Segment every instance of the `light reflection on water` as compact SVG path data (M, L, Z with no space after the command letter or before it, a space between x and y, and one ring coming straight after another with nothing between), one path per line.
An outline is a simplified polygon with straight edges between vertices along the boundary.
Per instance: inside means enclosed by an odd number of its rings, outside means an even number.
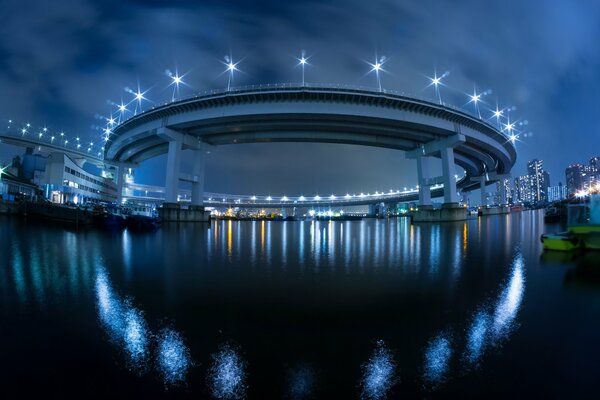
M449 336L446 334L440 334L431 340L425 351L425 362L423 378L426 382L434 387L444 381L445 378L448 371L450 358L452 354L451 343Z
M320 280L319 273L334 277L343 287L346 276L360 292L362 283L371 279L385 291L388 277L407 287L395 287L393 296L403 296L410 284L421 285L418 289L434 293L439 289L450 302L468 277L473 277L474 266L466 264L466 249L477 249L475 224L411 226L404 218L395 221L329 222L217 222L205 232L187 239L199 256L187 269L178 265L165 269L168 283L160 282L154 288L170 285L176 290L180 288L197 290L195 284L180 282L176 276L188 274L222 284L223 296L237 293L225 287L229 280L236 284L235 272L245 277L244 267L257 274L279 268L287 274L277 274L277 284L289 284L285 275L299 272L325 285L330 281ZM186 338L171 325L190 323L183 318L162 329L162 324L149 316L163 305L150 304L144 296L146 281L154 280L152 273L164 271L152 263L152 256L167 252L158 245L169 246L172 253L189 251L183 246L177 247L182 237L169 237L163 232L165 242L154 241L154 235L136 236L127 234L109 244L120 247L112 257L108 244L96 245L97 236L70 232L64 234L65 244L55 253L67 253L60 261L55 261L56 255L48 256L51 247L41 239L25 252L25 246L7 246L11 255L4 275L15 302L42 309L55 306L62 286L66 285L73 299L88 297L95 303L100 326L124 360L124 365L138 375L150 372L161 377L166 386L190 383L194 364L189 346L194 350L205 337ZM511 263L503 241L503 270L510 264L508 273L497 274L491 285L501 285L494 295L481 301L481 295L467 310L473 313L467 320L444 327L435 327L427 344L403 371L410 369L422 376L412 381L432 388L451 380L455 358L463 367L481 366L485 355L507 340L518 325L518 316L525 290L525 265L523 255L518 250ZM211 359L208 353L201 355L203 363L212 362L208 377L202 376L194 385L208 385L213 396L219 398L243 398L256 387L248 378L247 366L236 346L223 346ZM388 397L392 389L399 392L406 388L398 383L398 368L389 349L395 349L394 337L386 336L386 345L378 343L367 363L353 362L354 369L361 367L360 395L364 398L382 399ZM288 370L287 381L279 392L292 398L311 398L317 390L315 368L301 366ZM144 299L144 312L134 299L118 292L117 277L124 278L137 299ZM253 344L242 330L246 327L240 321L240 328L228 333L228 337L243 344L245 348ZM175 293L174 300L196 301L193 295ZM221 282L205 271L210 269L227 276ZM383 330L363 339L363 345L387 332ZM319 384L326 384L329 377L319 369ZM248 291L257 282L249 280L242 285ZM364 291L365 298L376 299L373 291ZM173 317L167 306L161 317ZM144 250L153 255L140 262ZM298 279L299 285L305 285L308 279ZM350 390L357 390L356 384L349 383ZM213 297L218 310L220 298ZM483 232L490 228L478 223ZM272 295L265 292L265 300L270 300ZM400 272L406 280L396 279ZM248 296L249 308L255 306ZM342 299L349 294L340 290ZM269 309L268 301L260 305Z
M245 397L246 391L246 386L245 382L246 376L246 365L239 353L239 349L229 343L221 346L220 350L216 353L212 355L212 364L208 373L208 382L211 393L215 398L228 400L241 399Z
M480 358L483 352L489 330L489 315L485 312L480 311L475 314L472 323L467 332L467 340L465 357L469 364L476 364Z
M376 347L368 361L362 367L363 372L361 385L362 389L361 394L361 399L374 400L386 399L391 389L397 380L396 363L391 352L385 345L383 341L378 341Z
M468 366L478 366L486 348L491 348L498 345L501 339L506 339L516 327L515 321L522 299L525 286L523 257L521 251L517 249L511 268L508 281L501 289L500 294L492 310L487 311L486 303L475 312L466 331L466 344L462 357ZM425 362L423 378L433 388L444 382L448 374L450 359L452 355L452 341L449 335L445 333L437 336L430 341L425 351Z
M303 364L293 368L288 371L288 398L294 400L298 400L312 398L313 396L316 384L316 375L313 367L307 364Z
M510 278L508 283L502 292L498 300L493 317L492 329L496 340L507 336L514 328L514 321L522 300L525 282L523 268L524 264L522 256L520 252L515 258Z
M192 362L189 350L184 343L180 334L172 329L166 328L159 333L157 340L158 341L157 358L158 368L162 375L166 384L171 385L181 384L185 382L187 373L192 364Z
M131 305L129 300L124 300L116 293L112 287L107 273L103 268L99 268L96 278L96 293L99 318L107 333L112 343L122 349L126 357L131 369L139 373L145 371L148 367L148 361L149 343L151 334L148 329L142 313Z
M131 305L131 299L124 299L113 289L107 273L103 267L99 267L96 277L96 290L97 306L99 318L113 344L118 347L125 355L127 364L131 370L139 374L149 371L151 364L152 341L156 341L156 368L163 378L165 385L175 385L185 382L187 371L192 365L189 349L185 345L180 334L171 328L165 328L155 337L150 330L142 312Z

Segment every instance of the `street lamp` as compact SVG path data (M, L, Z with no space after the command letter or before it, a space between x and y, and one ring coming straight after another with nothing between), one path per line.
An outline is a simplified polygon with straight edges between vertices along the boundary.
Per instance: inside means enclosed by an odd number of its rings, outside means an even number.
M305 67L308 63L308 58L310 57L306 57L305 52L305 50L302 50L301 53L301 57L296 59L299 61L298 62L297 67L298 65L301 67L302 71L302 86L305 86Z
M376 58L375 63L367 63L371 66L371 70L368 72L375 72L379 91L382 91L382 89L380 77L380 71L384 71L383 66L384 64L387 60L385 56L383 56L378 59Z
M434 77L427 77L430 81L430 83L428 87L433 85L435 90L436 97L440 103L438 104L442 104L441 94L439 88L440 84L441 85L443 86L442 79L448 76L449 72L447 71L443 74L441 76L437 76L437 73L434 69Z
M225 62L222 63L226 66L226 68L225 72L228 72L228 84L227 88L228 92L230 90L234 75L234 71L238 71L240 70L236 67L240 62L241 61L235 62L233 62L232 56L225 56L225 58L224 56Z
M183 76L179 76L177 70L176 70L174 74L169 70L164 71L168 77L169 76L172 80L170 84L174 86L172 96L172 102L175 101L176 97L178 98L179 96L179 85L181 84L185 84L183 80Z

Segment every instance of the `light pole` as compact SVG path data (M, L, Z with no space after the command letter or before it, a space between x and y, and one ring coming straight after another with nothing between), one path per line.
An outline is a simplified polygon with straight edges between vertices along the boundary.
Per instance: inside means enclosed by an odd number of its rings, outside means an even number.
M438 77L436 71L434 71L434 76L433 78L429 77L430 83L428 86L434 86L436 98L439 102L439 104L442 104L441 93L439 89L439 85L443 85L442 80L444 78L450 74L447 70L445 73Z
M223 63L226 67L226 71L224 72L228 72L228 80L227 91L230 91L231 85L233 81L234 75L234 71L240 70L236 67L239 63L240 62L233 62L232 56L225 56L225 62Z
M301 52L301 57L296 59L298 60L298 63L299 64L296 64L301 66L302 74L302 86L305 86L305 67L308 63L308 59L305 54L305 52L303 49Z

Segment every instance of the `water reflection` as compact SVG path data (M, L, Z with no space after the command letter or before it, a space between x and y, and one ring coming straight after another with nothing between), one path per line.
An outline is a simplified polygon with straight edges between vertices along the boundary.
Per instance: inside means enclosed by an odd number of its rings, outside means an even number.
M288 399L297 400L311 398L313 395L316 379L314 369L308 365L300 365L288 371Z
M390 390L396 382L396 364L390 351L388 350L383 341L378 341L376 347L368 361L362 367L361 398L366 399L380 400L386 398Z
M208 373L208 381L211 393L216 399L241 399L245 397L246 391L245 381L246 377L246 367L245 363L239 354L239 350L231 344L226 344L221 346L220 350L211 356L213 361Z
M158 337L157 362L159 370L162 374L165 383L171 385L179 384L185 382L187 373L192 364L191 358L189 350L185 345L181 336L179 333L170 328L165 328L160 333Z
M113 289L110 283L107 273L104 269L100 268L96 277L96 293L99 318L109 336L110 340L123 350L131 369L139 373L145 371L148 367L148 352L150 333L141 311L136 309L131 305L129 300L123 300Z
M513 267L509 281L499 298L495 309L492 328L495 340L506 336L514 329L514 321L522 300L524 287L523 258L520 251L513 262Z
M435 387L437 385L441 383L445 378L448 370L450 358L452 354L451 343L448 334L440 334L430 341L425 352L425 363L423 376L425 381Z
M524 271L524 263L522 253L518 251L513 261L508 281L502 289L498 298L494 304L493 310L489 311L482 309L476 312L474 316L471 324L467 331L467 342L464 357L467 362L472 365L478 363L484 352L486 346L491 346L498 345L499 340L507 338L514 329L516 325L515 320L522 301L525 286Z
M470 364L475 364L481 356L484 348L489 330L489 317L487 313L483 312L477 312L474 317L472 323L467 332L466 359Z
M475 312L466 331L466 343L462 358L465 363L469 366L477 365L484 353L486 348L499 345L501 339L506 339L516 327L516 317L522 301L525 284L523 255L518 249L512 263L508 281L502 288L500 293L491 310L485 304ZM445 381L449 371L449 362L453 352L451 346L452 342L449 335L445 333L437 336L430 341L425 351L425 362L423 380L434 388Z
M157 369L160 373L166 385L175 385L185 382L186 375L192 364L189 350L185 345L180 334L171 328L165 328L155 338L150 330L142 312L133 306L131 299L123 298L114 290L109 280L109 276L103 267L99 267L95 282L98 316L109 337L110 341L124 353L127 364L131 370L139 374L146 372L151 366L151 345L154 339L157 343L155 360Z

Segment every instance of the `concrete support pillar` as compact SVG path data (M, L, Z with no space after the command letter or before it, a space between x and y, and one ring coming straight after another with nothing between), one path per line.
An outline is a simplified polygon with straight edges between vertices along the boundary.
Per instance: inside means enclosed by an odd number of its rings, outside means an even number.
M417 171L418 175L419 195L419 205L431 205L431 195L430 188L427 183L427 179L428 179L430 175L429 168L429 157L423 156L417 156Z
M204 150L201 145L198 149L193 150L193 170L192 174L195 180L192 184L192 193L191 204L199 206L203 205L204 187L204 175L205 155Z
M458 196L456 186L456 181L454 171L454 156L452 147L447 147L440 150L442 162L442 167L444 190L444 203L458 203Z
M486 186L486 182L485 177L482 177L480 181L481 202L482 207L487 205Z
M373 217L376 216L377 212L377 205L375 204L369 204L368 207L368 215L369 217Z
M180 166L182 147L182 140L178 137L170 137L168 151L166 175L166 192L165 201L168 203L176 203L177 201L179 184Z
M124 168L122 167L117 167L116 175L117 195L117 203L118 205L122 204L123 200L123 192L125 180L124 177Z

